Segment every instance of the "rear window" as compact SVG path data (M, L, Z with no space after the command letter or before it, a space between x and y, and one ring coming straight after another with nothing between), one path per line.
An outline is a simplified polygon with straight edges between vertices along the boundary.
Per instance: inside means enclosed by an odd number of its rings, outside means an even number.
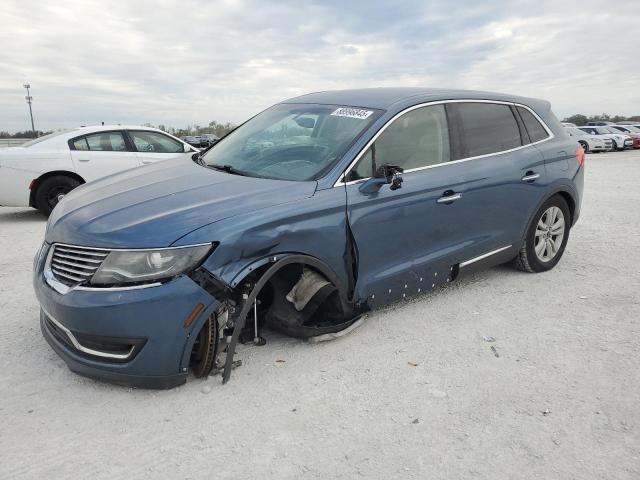
M547 132L543 126L529 110L525 108L521 107L517 107L531 141L533 143L543 140L549 136Z
M121 132L101 132L74 139L72 141L73 149L76 150L104 151L126 151L127 149L123 136Z
M455 103L451 105L457 113L458 125L463 141L464 157L472 157L494 153L512 149L521 146L522 142L518 125L513 113L508 105L487 103Z

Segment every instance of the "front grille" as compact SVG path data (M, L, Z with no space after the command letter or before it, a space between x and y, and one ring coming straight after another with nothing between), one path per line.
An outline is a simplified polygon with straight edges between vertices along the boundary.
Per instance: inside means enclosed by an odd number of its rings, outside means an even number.
M62 245L54 245L49 268L57 280L68 286L75 286L89 281L110 252L109 250Z

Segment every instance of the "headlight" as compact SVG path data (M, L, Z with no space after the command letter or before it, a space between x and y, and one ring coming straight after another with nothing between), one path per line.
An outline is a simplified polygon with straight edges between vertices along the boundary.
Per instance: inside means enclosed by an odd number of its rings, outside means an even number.
M193 268L199 264L212 249L212 244L150 250L115 250L110 252L91 279L91 283L97 285L126 284L171 278Z

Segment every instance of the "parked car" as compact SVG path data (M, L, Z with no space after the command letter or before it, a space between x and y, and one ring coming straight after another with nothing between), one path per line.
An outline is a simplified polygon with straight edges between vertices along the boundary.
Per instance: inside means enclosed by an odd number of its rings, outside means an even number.
M631 137L616 130L613 130L608 127L602 126L580 126L579 129L589 134L611 139L613 150L623 150L626 148L631 148L633 144Z
M57 132L30 141L14 148L0 149L0 206L33 207L48 215L61 198L80 185L122 171L159 161L184 156L185 152L192 153L196 151L190 146L176 138L159 130L147 127L114 125L108 126L81 127Z
M602 126L613 125L614 123L615 122L605 121L592 121L587 123L587 126Z
M614 149L613 148L611 139L607 137L601 138L598 136L590 134L578 128L570 127L565 127L568 135L575 137L586 153L587 152L602 152Z
M584 151L556 120L547 101L486 92L409 88L379 88L315 93L287 100L258 114L193 161L175 160L123 173L79 187L58 204L49 219L44 242L34 261L34 286L41 309L41 327L44 337L74 372L119 383L149 387L171 387L186 381L190 366L197 378L224 366L223 381L229 380L237 341L259 340L264 324L294 337L312 337L344 330L353 325L363 313L434 290L482 267L508 262L529 273L551 270L562 257L571 229L579 217L584 177Z
M220 139L217 135L211 134L204 134L200 136L201 142L203 147L209 147L215 145Z
M611 125L607 127L611 130L618 131L631 137L633 143L632 148L636 149L640 148L640 128L637 128L631 125Z
M199 148L201 147L201 140L199 136L184 136L179 138L183 141L194 147Z
M567 122L561 122L561 125L565 127L576 127L577 125L575 123Z

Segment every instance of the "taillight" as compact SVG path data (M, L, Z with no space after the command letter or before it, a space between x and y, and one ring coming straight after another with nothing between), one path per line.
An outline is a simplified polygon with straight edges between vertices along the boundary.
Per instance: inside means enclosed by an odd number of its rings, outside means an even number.
M579 166L581 167L584 165L585 161L585 157L586 157L584 149L582 147L578 147L576 150L575 155Z

